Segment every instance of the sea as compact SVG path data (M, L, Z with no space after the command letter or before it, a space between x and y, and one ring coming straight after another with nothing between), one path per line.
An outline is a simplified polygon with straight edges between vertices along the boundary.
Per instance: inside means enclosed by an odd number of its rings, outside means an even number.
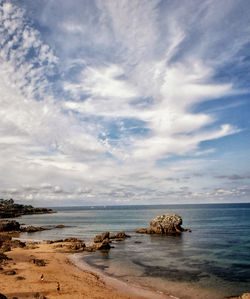
M87 242L93 240L94 236L106 231L115 233L122 230L132 237L120 242L113 242L111 250L107 252L82 253L78 257L92 267L106 274L128 282L149 287L160 292L175 294L177 298L222 298L239 295L250 291L250 202L240 204L221 204L157 205L119 206L53 207L58 212L54 214L32 215L26 215L16 219L23 224L49 227L64 223L65 228L48 230L34 233L22 233L19 238L37 240L55 240L70 237L77 237ZM177 236L168 236L139 234L134 232L135 229L147 227L152 219L163 214L176 214L182 217L184 228L192 229L192 232L185 232ZM208 292L213 289L213 293Z

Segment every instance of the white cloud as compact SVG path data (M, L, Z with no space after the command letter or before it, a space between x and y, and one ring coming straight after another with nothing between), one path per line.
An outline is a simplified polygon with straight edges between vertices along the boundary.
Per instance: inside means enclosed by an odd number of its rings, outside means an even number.
M222 34L225 28L217 9L221 4L216 3L212 6L198 2L177 7L169 2L136 0L132 1L93 1L88 5L80 0L73 4L69 1L40 3L26 11L6 2L0 8L1 25L0 30L1 43L0 50L0 165L5 175L0 182L4 194L18 194L19 198L29 200L55 199L82 200L89 198L97 202L115 200L147 202L153 197L160 202L168 196L173 200L184 198L202 198L201 186L192 185L193 191L186 191L185 186L189 172L208 168L216 163L206 159L202 160L200 156L217 152L215 144L215 149L200 149L201 142L216 139L239 132L238 128L218 120L216 113L194 112L194 107L204 102L218 99L237 92L231 79L226 83L215 83L214 77L218 67L235 54L247 41L245 34L236 41L233 47L227 43L223 54L218 54L218 59L214 60L212 55L222 40L226 42ZM197 157L186 161L179 161L169 167L159 166L156 161L173 156L187 155ZM236 6L231 1L224 14L230 14ZM41 32L34 28L28 17L37 18L33 20ZM241 32L242 24L236 22L237 32ZM33 9L40 9L39 13L32 15ZM227 30L225 35L229 37L232 30ZM58 11L58 15L51 17L54 11ZM207 185L204 178L202 186ZM222 25L223 31L217 30ZM230 195L225 191L223 196Z

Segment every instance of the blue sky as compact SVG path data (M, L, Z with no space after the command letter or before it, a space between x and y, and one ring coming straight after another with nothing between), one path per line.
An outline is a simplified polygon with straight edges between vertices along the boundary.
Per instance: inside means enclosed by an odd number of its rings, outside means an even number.
M108 0L102 1L32 0L14 1L0 0L0 164L2 172L0 183L1 198L10 197L36 205L162 204L179 203L249 202L250 198L250 99L249 77L250 65L250 4L247 0L208 1Z

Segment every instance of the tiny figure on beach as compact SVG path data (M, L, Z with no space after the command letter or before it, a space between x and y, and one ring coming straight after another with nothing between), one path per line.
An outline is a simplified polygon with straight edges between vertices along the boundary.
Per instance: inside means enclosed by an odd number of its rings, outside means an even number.
M40 278L41 281L45 280L44 279L44 275L42 274Z
M61 283L57 282L57 291L60 291L60 284Z

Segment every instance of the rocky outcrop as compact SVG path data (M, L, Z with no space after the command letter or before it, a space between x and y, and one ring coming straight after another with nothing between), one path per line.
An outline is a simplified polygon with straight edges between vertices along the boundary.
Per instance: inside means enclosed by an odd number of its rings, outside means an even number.
M10 260L10 258L8 258L8 256L3 253L0 252L0 265L2 261L5 260Z
M122 241L126 238L131 237L124 232L125 231L121 231L116 234L115 234L108 232L104 232L100 235L96 235L94 239L94 244L92 244L86 247L85 250L88 251L102 250L106 250L111 248L110 244L112 241L113 240L118 241Z
M144 228L135 230L135 232L139 233L156 234L177 234L181 233L185 231L191 231L186 229L182 228L182 219L180 216L173 214L163 214L165 215L158 216L151 221L150 224L150 228Z
M185 230L181 227L182 223L182 219L180 216L173 214L165 214L161 216L158 216L151 221L150 223L150 227L153 232L157 234L165 234L180 233L184 231Z
M40 214L55 213L55 211L51 209L45 208L34 208L33 206L29 205L16 204L13 199L6 200L2 199L0 199L0 218L13 218L18 217L22 215L33 214Z
M0 222L0 232L19 231L20 229L20 225L17 221L11 220L3 220L1 221Z
M95 249L98 250L107 250L111 248L109 239L106 239L101 242L96 244L95 245Z
M154 232L150 229L152 228L142 228L140 229L136 229L135 232L138 233L144 233L151 234Z
M0 248L3 244L4 243L9 241L13 238L11 236L5 235L0 235Z
M79 252L84 250L86 246L84 242L84 241L81 240L77 238L74 238L70 237L72 238L67 238L64 240L60 239L62 240L51 241L49 240L48 239L47 244L57 244L55 246L53 247L58 249L60 248L64 250L70 251ZM58 244L56 243L60 243Z
M82 240L75 238L67 238L69 239L65 239L64 242L71 242L69 243L71 244L67 245L67 249L71 251L83 251L86 246L84 242Z
M122 239L129 238L131 237L124 232L125 231L121 231L117 233L115 237L115 239Z
M14 270L7 270L2 273L5 275L16 275L16 271Z
M22 232L26 232L31 233L40 231L49 230L48 228L39 227L38 225L38 227L34 226L28 226L26 227L21 227L20 230Z
M57 225L56 224L55 228L65 228L65 225L61 224Z
M25 243L20 241L21 240L12 240L12 237L7 235L0 235L0 252L3 253L9 251L11 251L12 248L18 248L16 247L22 248L26 246L26 244Z

